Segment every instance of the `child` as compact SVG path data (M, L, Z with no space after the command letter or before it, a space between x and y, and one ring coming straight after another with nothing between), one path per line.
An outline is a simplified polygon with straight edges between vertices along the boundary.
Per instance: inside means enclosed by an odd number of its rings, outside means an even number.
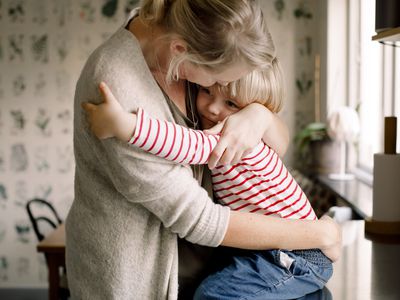
M284 250L248 251L247 255L235 257L233 263L219 272L210 276L201 284L196 293L195 299L229 299L257 293L257 299L288 299L301 297L323 287L332 274L332 263L319 249L288 251ZM219 166L212 170L213 190L218 200L232 209L284 218L313 220L317 218L306 196L285 167L276 152L261 142L236 165ZM99 138L116 137L146 151L181 164L206 164L209 156L219 139L218 135L206 134L201 131L189 129L169 122L152 119L140 107L135 115L124 111L105 84L101 82L100 89L104 97L105 103L99 105L85 104L84 108L88 113L92 130ZM216 85L209 88L200 87L196 102L199 118L204 130L212 127L250 103L257 102L265 106L273 112L279 111L282 95L273 94L271 72L256 70L244 78L225 87Z

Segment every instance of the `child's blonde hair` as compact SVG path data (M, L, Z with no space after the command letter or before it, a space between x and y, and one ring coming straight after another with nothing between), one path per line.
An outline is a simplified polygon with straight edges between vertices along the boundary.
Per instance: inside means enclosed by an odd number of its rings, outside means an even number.
M178 67L184 60L201 67L206 68L212 72L221 72L237 61L243 61L252 68L259 67L265 68L270 66L275 55L275 47L265 22L261 8L255 0L143 0L140 12L140 17L149 24L162 26L167 32L166 37L177 36L187 43L187 51L183 54L172 58L167 75L167 79L178 79Z
M276 57L272 62L272 67L261 69L259 68L240 79L225 86L220 86L219 89L227 98L235 99L238 104L244 106L256 102L266 106L271 111L275 113L280 111L282 107L284 96L285 98L283 74L278 60Z

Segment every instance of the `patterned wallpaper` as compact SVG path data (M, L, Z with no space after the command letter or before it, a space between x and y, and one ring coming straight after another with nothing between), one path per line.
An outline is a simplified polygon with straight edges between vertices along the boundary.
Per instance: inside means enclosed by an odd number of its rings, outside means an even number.
M34 197L48 199L57 209L64 220L73 199L73 184L74 164L72 138L72 108L75 83L82 67L90 52L120 26L125 14L139 1L96 0L0 0L0 191L0 287L29 286L44 286L47 281L47 270L43 256L36 253L36 239L25 210L26 201Z
M73 200L73 184L74 164L72 138L72 107L75 84L84 63L90 52L120 26L128 11L137 4L137 0L0 0L0 287L45 287L47 282L47 272L44 257L36 253L36 239L25 210L25 204L30 198L38 197L50 200L64 219ZM288 90L288 98L282 116L287 122L292 132L301 125L312 120L314 43L316 35L315 12L318 0L301 1L287 0L261 0L262 5L277 46L278 52L284 67ZM291 156L289 151L288 162Z

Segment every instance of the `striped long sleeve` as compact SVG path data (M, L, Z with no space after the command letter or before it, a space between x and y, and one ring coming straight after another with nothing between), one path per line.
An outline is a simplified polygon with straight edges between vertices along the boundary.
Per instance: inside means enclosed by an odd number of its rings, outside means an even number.
M211 153L220 138L216 135L207 135L199 130L194 130L169 122L151 118L143 109L139 108L137 112L137 119L135 131L129 143L158 156L181 164L206 164Z
M220 166L212 170L213 189L219 201L232 209L268 215L273 215L284 218L301 219L316 219L316 216L305 194L286 168L280 158L273 150L263 143L259 143L239 164ZM176 124L152 118L140 108L137 113L137 119L135 131L129 143L149 152L169 160L182 164L205 164L219 139L219 135L206 135L202 131L189 129Z

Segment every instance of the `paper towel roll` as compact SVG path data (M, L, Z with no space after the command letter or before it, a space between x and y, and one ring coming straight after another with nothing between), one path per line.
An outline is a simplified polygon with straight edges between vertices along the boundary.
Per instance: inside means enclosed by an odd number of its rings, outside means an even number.
M373 220L389 222L400 222L400 154L374 154L374 167L373 190Z

